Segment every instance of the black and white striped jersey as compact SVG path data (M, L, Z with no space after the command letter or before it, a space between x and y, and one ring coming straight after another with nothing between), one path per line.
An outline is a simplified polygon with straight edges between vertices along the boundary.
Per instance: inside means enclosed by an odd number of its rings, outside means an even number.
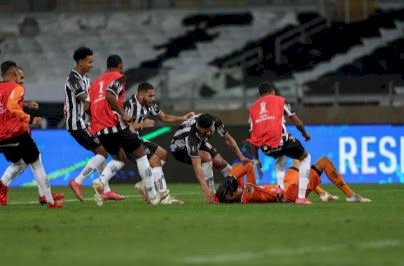
M279 146L282 146L284 142L284 140L287 140L288 138L289 133L288 132L286 126L285 116L290 117L296 114L292 108L292 107L285 99L284 106L284 115L282 118L282 138L281 138ZM251 119L249 116L249 123L250 127L249 131L251 132L253 127L253 124Z
M126 81L126 77L122 77L118 79L117 79L110 83L106 90L112 93L116 96L118 103L120 102L120 99L124 100L124 91L125 93L124 86ZM113 111L112 112L117 116L118 120L117 124L112 127L106 128L96 133L100 136L103 135L109 135L117 133L121 131L122 131L128 127L126 123L123 119L117 112Z
M66 81L65 86L64 115L65 113L66 126L67 130L71 131L78 130L86 129L86 115L84 111L84 103L80 101L77 97L83 94L88 93L88 89L90 85L90 78L86 75L81 76L75 69L72 69Z
M198 116L195 116L183 122L177 129L171 141L170 148L171 152L182 149L186 149L188 153L191 157L199 157L199 149L204 142L205 144L208 140L208 138L203 138L198 132L196 128L196 120ZM213 125L214 131L218 133L223 138L228 132L225 128L222 122L219 118L215 117L215 120Z
M153 117L158 116L161 112L159 106L155 103L149 107L148 106L144 106L137 100L136 95L133 95L129 100L125 102L124 106L124 110L126 114L127 114L133 118L133 122L138 123L142 123L146 118L151 116Z

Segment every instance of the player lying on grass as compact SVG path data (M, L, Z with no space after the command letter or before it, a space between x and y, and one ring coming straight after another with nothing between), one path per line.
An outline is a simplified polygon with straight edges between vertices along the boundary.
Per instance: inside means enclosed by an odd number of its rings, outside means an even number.
M240 162L233 167L225 181L218 188L216 194L220 202L225 203L232 203L236 202L249 203L286 202L294 202L298 194L298 182L299 175L298 171L299 161L295 160L292 165L285 174L284 182L285 190L279 191L277 185L264 185L260 186L256 184L256 178L253 163L248 163L243 166ZM319 186L321 182L320 176L324 172L330 181L338 187L344 193L347 202L371 202L371 200L363 197L351 190L340 173L336 169L330 160L326 157L322 157L312 165L310 170L309 181L307 188L306 196L313 191L318 195L321 201L333 201L339 198L326 191Z

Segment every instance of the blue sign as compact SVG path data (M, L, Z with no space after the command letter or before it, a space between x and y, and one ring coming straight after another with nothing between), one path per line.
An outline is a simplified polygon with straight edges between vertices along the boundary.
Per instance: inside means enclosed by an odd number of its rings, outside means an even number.
M404 183L404 126L380 125L371 125L367 126L357 125L353 126L344 125L340 126L310 126L306 127L312 138L309 142L305 142L296 128L289 126L288 130L294 136L299 139L311 155L312 163L324 156L329 158L344 177L347 183L370 183L379 184ZM33 137L37 144L40 151L45 169L53 186L67 185L68 181L78 175L93 154L83 148L64 130L33 130ZM263 166L264 177L258 183L276 183L274 168L274 160L260 153L260 158ZM11 186L24 186L35 185L34 177L29 166L22 174L12 181ZM0 153L0 174L2 174L9 164ZM92 180L97 177L99 173L94 173L84 181L84 185L90 185ZM169 163L178 164L174 167L185 167L173 160ZM329 182L324 173L322 179L324 184Z
M46 172L52 186L66 185L70 179L76 177L85 166L93 154L81 147L67 131L63 130L35 130L31 133L35 141L41 154L42 161ZM23 173L11 182L10 186L29 186L36 185L35 179L29 166L27 167ZM9 164L0 152L0 169L1 175ZM96 172L84 181L84 185L91 185L91 180L98 176Z
M294 126L288 126L288 131L295 137L299 139L309 153L311 154L312 164L320 158L325 156L330 159L345 179L347 183L364 183L383 184L404 183L404 126L384 125L357 125L353 126L349 125L343 125L339 126L306 126L307 131L311 134L311 141L305 142L299 131ZM259 184L276 183L276 177L274 169L274 160L264 155L260 152L259 156L263 166L262 169L264 175L263 179L259 180ZM323 183L330 183L324 173L322 177Z

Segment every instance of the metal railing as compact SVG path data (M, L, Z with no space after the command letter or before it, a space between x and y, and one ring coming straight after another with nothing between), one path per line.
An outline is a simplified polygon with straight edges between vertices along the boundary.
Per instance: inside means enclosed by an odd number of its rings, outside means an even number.
M312 20L306 23L279 36L275 40L275 61L278 65L282 63L282 52L292 46L296 43L300 41L304 41L304 39L309 37L316 33L317 33L328 27L327 23L323 23L326 21L322 16Z
M305 8L309 7L314 8L321 6L324 0L285 0L281 1L267 0L258 1L254 0L235 0L231 1L225 0L52 0L44 1L21 0L17 1L10 1L0 4L0 12L50 12L59 11L63 12L70 11L81 11L85 12L102 11L124 11L133 10L156 9L166 8L189 9L194 9L229 8L233 9L260 6L269 6L277 8L289 8L297 9L301 7Z

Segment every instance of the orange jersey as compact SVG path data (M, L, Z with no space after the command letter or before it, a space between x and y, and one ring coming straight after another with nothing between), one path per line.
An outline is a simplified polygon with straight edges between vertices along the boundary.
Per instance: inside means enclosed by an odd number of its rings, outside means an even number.
M14 82L9 81L5 82L0 82L0 141L14 137L23 133L30 132L29 126L30 116L23 111L24 92L25 92L24 88L20 85Z
M236 177L239 187L243 189L243 193L241 201L243 203L259 203L272 202L276 201L276 191L277 185L266 185L260 186L256 184L256 178L253 163L248 163L244 165L237 163L228 174Z
M239 185L239 186L243 187L244 185L244 178L246 175L246 180L247 182L252 184L256 184L256 178L254 170L254 167L252 163L248 163L244 165L240 163L235 164L231 170L230 169L229 175L235 176Z
M247 183L247 184L244 188L244 189L241 200L242 203L260 203L277 202L276 193L277 186L275 185L263 185L261 186Z

